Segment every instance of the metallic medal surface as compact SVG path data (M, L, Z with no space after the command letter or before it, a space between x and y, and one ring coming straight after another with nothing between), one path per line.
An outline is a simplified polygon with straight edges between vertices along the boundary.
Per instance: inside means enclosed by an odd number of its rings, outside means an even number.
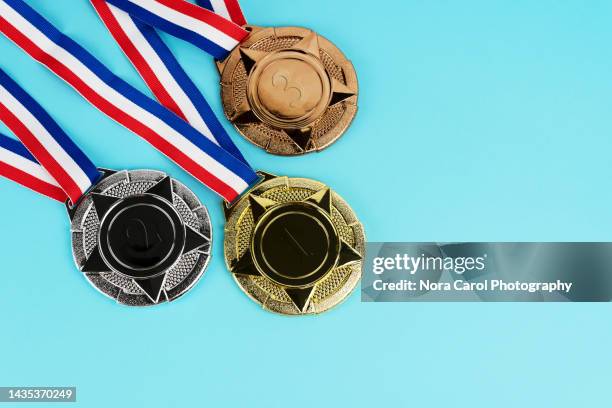
M325 38L307 29L294 27L266 28L248 26L251 35L230 53L226 59L218 64L221 75L222 99L225 113L242 135L255 144L274 154L285 155L297 155L324 149L339 138L349 126L357 111L358 85L354 67L338 48Z
M134 306L146 306L174 300L188 291L202 275L210 259L211 225L207 210L187 187L161 172L148 170L106 172L105 177L89 192L83 197L74 210L70 210L73 256L78 267L99 291L123 304Z
M352 291L360 280L365 238L363 228L352 210L341 197L320 182L301 178L278 177L266 175L266 179L228 209L224 243L226 263L242 290L266 309L278 313L292 315L321 313L342 302Z

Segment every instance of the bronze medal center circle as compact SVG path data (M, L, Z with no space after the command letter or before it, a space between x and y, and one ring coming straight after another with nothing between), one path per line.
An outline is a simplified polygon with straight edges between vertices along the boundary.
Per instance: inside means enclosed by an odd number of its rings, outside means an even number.
M279 284L294 287L311 286L323 277L336 266L340 249L340 239L329 216L314 205L306 202L295 202L282 204L273 208L263 215L257 223L254 230L252 243L254 264L260 272Z
M331 86L330 79L320 61L308 54L302 52L285 50L270 54L255 65L249 77L247 92L254 112L262 121L270 123L282 128L291 128L298 129L312 123L323 114L329 105L331 94Z

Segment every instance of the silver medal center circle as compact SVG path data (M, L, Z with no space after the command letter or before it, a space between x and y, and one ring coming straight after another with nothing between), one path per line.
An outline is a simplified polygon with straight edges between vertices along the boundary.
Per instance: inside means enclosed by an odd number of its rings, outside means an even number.
M133 204L120 210L109 222L108 233L104 238L99 237L99 240L106 239L106 246L113 259L126 269L138 271L145 271L156 268L170 259L176 244L177 230L176 226L168 213L156 205L150 204ZM150 257L149 264L146 265L126 259L125 248L131 249L121 241L114 240L111 238L120 234L129 240L137 233L141 233L144 244L139 244L147 253L151 243L158 242L165 245L158 257ZM150 226L141 219L130 214L132 212L141 212L143 208L151 209L157 216L156 224L163 224L169 233L167 237L162 238L156 227L150 232ZM126 218L131 225L125 226L123 219ZM136 233L132 232L135 228Z

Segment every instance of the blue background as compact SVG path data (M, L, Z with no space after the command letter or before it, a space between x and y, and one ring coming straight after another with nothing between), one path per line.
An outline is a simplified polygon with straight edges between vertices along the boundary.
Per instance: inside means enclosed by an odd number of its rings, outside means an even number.
M4 39L0 37L0 65L42 102L98 165L113 168L156 168L173 174L190 186L209 207L215 231L214 259L199 285L176 303L138 310L119 306L98 294L76 270L71 259L67 217L63 207L2 178L1 183L0 386L77 385L80 407L132 406L164 407L173 406L299 407L322 406L590 406L606 404L609 399L612 329L610 304L361 304L357 291L339 308L317 317L291 318L266 313L240 291L224 267L222 253L222 215L218 199L141 140L89 106L78 94ZM249 144L227 125L230 134L255 167L275 173L316 178L333 186L357 210L370 241L611 241L612 107L612 2L568 0L460 1L242 0L249 22L260 25L301 25L311 27L334 41L354 61L360 80L360 111L348 134L323 153L291 158L272 157ZM103 60L112 70L142 90L147 90L85 0L30 0L31 5ZM179 40L167 40L219 114L218 76L209 57Z

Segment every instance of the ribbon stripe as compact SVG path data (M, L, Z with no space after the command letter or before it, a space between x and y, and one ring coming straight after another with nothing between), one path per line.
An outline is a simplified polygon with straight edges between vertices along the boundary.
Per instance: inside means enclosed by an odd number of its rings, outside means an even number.
M61 202L65 202L68 197L56 181L36 160L21 143L5 135L0 134L0 175L5 177L32 190Z
M109 3L124 11L147 24L160 29L176 37L191 43L218 59L224 59L244 38L248 37L248 32L238 25L210 11L183 0L105 0Z
M99 173L94 165L40 105L4 72L0 69L0 118L19 138L36 159L50 174L57 182L72 202L76 202L99 178Z
M142 137L202 182L221 195L230 202L257 180L257 175L250 167L207 138L202 137L201 133L166 108L151 99L115 75L91 54L69 37L64 35L22 0L0 0L0 30L25 51L43 64L75 88L81 95L106 114Z
M200 6L212 11L232 21L238 25L243 26L247 23L240 6L237 0L197 0L196 3Z

